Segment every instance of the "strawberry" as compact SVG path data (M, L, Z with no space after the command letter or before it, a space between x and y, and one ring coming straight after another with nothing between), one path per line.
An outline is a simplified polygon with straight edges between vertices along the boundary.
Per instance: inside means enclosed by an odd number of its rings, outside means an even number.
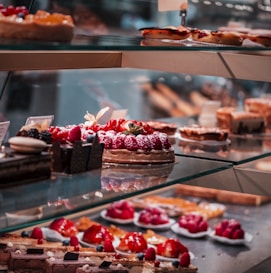
M43 233L40 227L35 227L32 231L31 235L29 236L32 238L37 239L39 240L43 238Z
M104 252L114 252L115 250L113 245L112 240L109 239L105 239L104 244Z
M130 151L134 151L138 150L138 146L136 138L134 135L127 135L124 139L124 145L126 149Z
M224 229L223 231L223 226L220 224L218 224L215 228L215 235L220 236L222 236Z
M190 233L194 233L198 232L198 227L195 221L193 220L189 220L186 226L186 227Z
M231 239L233 234L233 230L229 227L228 227L223 231L222 236L230 239Z
M153 247L149 247L145 252L144 256L145 260L150 261L155 261L156 257L156 252L154 248Z
M72 220L66 219L62 217L54 220L49 226L49 228L54 230L58 232L63 236L66 237L70 237L76 235L78 232L77 228L73 222Z
M184 252L181 256L179 260L179 263L180 267L189 267L190 263L190 256L188 252Z
M198 226L199 233L200 232L202 232L207 231L208 227L208 225L207 221L204 220L200 222Z
M73 142L81 140L81 127L78 125L74 127L69 131L68 137L68 141Z

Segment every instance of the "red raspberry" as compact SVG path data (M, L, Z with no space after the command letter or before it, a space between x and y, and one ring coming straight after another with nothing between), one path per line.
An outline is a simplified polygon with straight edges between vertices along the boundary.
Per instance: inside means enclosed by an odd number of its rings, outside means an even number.
M168 149L172 146L171 145L169 141L168 135L164 133L157 133L159 137L162 144L162 148L164 149Z
M151 143L149 139L146 135L145 135L140 134L136 136L137 143L139 148L140 149L144 151L150 151L152 148Z
M150 261L155 261L156 257L156 252L154 248L153 247L149 247L145 252L144 256L145 260Z
M105 135L104 135L102 140L99 141L102 143L104 143L104 148L107 149L111 149L112 147L112 136L107 134Z
M190 256L188 252L184 252L181 256L179 261L179 265L182 267L189 267L190 263Z
M152 147L152 149L158 150L162 150L162 143L159 137L159 135L154 133L155 134L148 135L148 137L151 143Z
M138 150L139 147L138 146L136 138L134 135L127 135L124 139L124 143L125 147L127 150L134 151Z
M81 135L82 135L80 126L76 125L78 126L73 127L69 132L68 137L68 141L73 142L81 140Z
M124 143L124 141L125 135L120 133L118 133L113 137L112 142L112 148L115 149L121 149L125 148Z
M208 225L207 221L203 220L199 223L198 228L199 232L202 232L207 231L208 227Z
M233 232L232 239L244 239L244 230L240 228L241 229L237 229Z
M43 233L40 227L35 227L32 231L31 236L29 237L36 239L42 239L43 237Z

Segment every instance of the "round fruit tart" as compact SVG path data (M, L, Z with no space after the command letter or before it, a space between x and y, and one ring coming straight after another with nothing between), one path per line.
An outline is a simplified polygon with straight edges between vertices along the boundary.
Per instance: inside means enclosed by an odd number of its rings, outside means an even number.
M92 247L94 246L103 245L106 240L114 241L114 237L112 234L108 229L108 228L102 225L98 224L94 224L84 231L80 239L80 241L83 245Z
M171 163L175 161L174 150L169 141L168 135L167 134L155 131L147 124L140 121L120 119L118 120L111 120L104 125L95 124L90 126L88 125L85 126L85 133L82 135L88 135L92 133L97 133L100 143L104 143L103 162L110 163L139 164L152 164Z
M135 214L135 210L132 202L125 200L121 200L119 201L113 202L106 210L101 211L101 216L105 219L109 221L121 224L125 224L132 223L134 219Z
M178 234L183 235L187 237L193 238L197 238L202 237L208 234L209 230L209 228L207 220L205 220L203 216L198 214L194 214L190 213L192 214L188 214L180 216L177 223L171 227L172 231L173 231Z
M239 221L235 219L224 219L219 223L215 226L214 230L210 233L210 237L222 243L231 244L242 244L246 242L248 242L252 240L252 235L244 231Z
M117 247L117 251L123 254L130 254L135 253L133 254L139 253L143 253L147 250L148 246L147 242L142 233L140 232L127 232L125 235L120 238L120 242L118 246Z
M165 229L170 227L175 221L172 218L171 220L165 210L159 207L155 206L149 206L144 209L139 213L134 222L137 226L146 228L157 229Z
M161 243L156 246L157 254L160 257L156 257L162 260L175 260L180 258L184 253L188 253L188 248L181 243L178 239L172 238L170 238L165 241Z
M64 241L68 239L73 236L77 236L78 232L78 230L75 224L72 220L62 217L56 219L52 221L48 227L41 228L45 237L48 241Z

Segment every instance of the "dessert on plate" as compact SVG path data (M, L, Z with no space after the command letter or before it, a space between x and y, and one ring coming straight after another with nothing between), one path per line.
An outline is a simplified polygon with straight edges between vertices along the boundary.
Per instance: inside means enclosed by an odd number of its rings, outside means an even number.
M124 236L120 238L120 242L118 246L117 247L117 251L122 252L120 253L134 254L142 252L145 252L148 247L147 241L146 240L141 232L127 232Z

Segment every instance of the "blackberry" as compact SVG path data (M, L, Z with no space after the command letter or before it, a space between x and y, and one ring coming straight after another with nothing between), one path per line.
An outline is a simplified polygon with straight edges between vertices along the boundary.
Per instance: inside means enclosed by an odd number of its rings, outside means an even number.
M52 135L49 131L45 130L44 130L40 132L39 136L40 140L42 140L48 144L51 144L52 142Z
M39 139L39 133L38 129L34 128L32 128L28 130L28 136L34 138Z

